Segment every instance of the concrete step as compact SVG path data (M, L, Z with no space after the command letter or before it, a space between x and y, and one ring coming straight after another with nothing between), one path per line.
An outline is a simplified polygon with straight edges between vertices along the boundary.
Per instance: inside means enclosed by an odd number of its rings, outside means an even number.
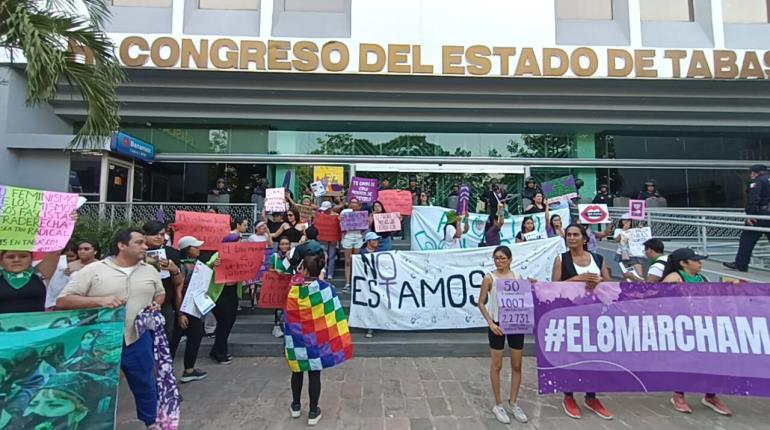
M373 338L365 338L366 329L351 329L354 346L354 355L361 357L487 357L490 353L485 329L454 330L441 332L435 331L416 331L412 332L390 331L375 331ZM230 335L230 353L236 356L284 356L283 338L276 338L271 335L271 327L263 330L247 333L235 332ZM198 357L207 357L214 340L210 338L204 338ZM531 356L535 354L534 337L526 336L524 353ZM180 356L184 353L182 344L177 352Z

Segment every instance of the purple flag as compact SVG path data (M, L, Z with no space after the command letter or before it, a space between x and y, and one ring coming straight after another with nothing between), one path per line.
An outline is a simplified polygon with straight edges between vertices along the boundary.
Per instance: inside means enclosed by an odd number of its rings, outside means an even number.
M470 187L464 184L460 186L458 196L459 194L458 204L458 208L457 212L460 216L468 213L468 210L470 198L470 192L471 194Z
M164 223L164 213L161 207L158 207L156 213L156 220L162 223Z
M695 283L687 284L601 283L590 293L583 283L556 282L552 283L537 283L535 287L535 310L539 390L541 394L578 391L621 392L667 392L676 391L770 397L770 336L768 326L768 310L770 306L770 284Z

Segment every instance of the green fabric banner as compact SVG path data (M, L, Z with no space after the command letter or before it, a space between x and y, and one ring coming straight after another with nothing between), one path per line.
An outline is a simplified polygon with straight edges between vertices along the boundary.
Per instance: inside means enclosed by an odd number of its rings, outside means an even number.
M91 309L72 311L0 314L0 430L71 430L114 429L125 312L123 307L116 309Z

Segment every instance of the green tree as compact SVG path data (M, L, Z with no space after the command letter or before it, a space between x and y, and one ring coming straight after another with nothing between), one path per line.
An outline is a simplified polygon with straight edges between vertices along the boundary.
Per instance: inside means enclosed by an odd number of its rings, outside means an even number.
M58 84L65 79L76 88L87 105L87 118L71 143L73 147L93 147L102 143L105 136L118 129L119 121L116 90L125 77L118 61L114 54L114 46L103 30L103 23L110 16L105 0L0 0L0 48L10 53L12 61L15 54L22 53L26 61L27 102L32 105L52 101L56 95ZM77 8L81 4L85 7L86 17ZM75 56L74 51L83 54Z

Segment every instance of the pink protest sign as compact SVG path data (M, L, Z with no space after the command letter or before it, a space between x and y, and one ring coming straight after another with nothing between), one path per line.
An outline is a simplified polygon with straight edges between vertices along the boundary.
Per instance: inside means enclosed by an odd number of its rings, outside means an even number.
M646 200L629 200L629 204L628 211L629 217L634 220L644 220L646 217Z
M412 195L409 191L401 190L383 190L379 192L379 199L387 211L392 212L398 212L404 216L412 215L412 205L413 207Z
M77 208L78 194L46 191L5 186L0 186L0 249L10 250L46 252L61 250L65 247L72 234L75 224L73 214Z
M374 217L375 231L378 232L392 232L401 230L401 223L400 214L397 212L390 213L380 213L374 214L373 219Z

